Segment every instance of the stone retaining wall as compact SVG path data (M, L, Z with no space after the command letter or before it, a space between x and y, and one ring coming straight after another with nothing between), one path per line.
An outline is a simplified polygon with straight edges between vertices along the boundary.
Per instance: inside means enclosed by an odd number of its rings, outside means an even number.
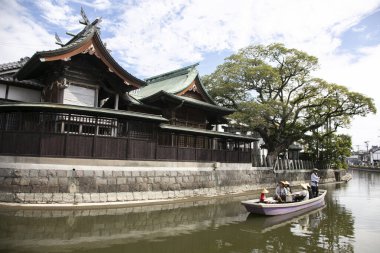
M77 164L70 164L72 160L57 159L56 164L44 163L39 160L26 161L22 159L20 161L8 158L0 161L0 202L29 203L84 203L117 202L155 200L185 198L201 196L211 196L236 193L265 188L274 188L278 180L286 180L295 184L309 181L311 171L305 170L281 171L274 172L271 168L255 168L247 164L192 163L144 162L126 162L122 164L111 160L107 163L118 166L104 166L102 161L86 160L88 165L82 165L83 161L78 159ZM334 181L334 171L322 171L325 181Z

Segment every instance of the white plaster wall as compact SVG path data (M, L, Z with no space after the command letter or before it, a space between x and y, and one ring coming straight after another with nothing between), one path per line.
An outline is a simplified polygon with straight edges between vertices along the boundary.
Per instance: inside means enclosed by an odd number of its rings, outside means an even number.
M0 98L5 98L6 92L6 85L2 84L0 84Z
M64 90L63 103L66 104L94 107L95 103L95 98L96 90L92 88L88 88L74 85L71 84L69 87Z
M10 86L9 89L8 95L8 99L13 100L25 102L40 102L41 94L41 92L37 90L30 89L13 86Z

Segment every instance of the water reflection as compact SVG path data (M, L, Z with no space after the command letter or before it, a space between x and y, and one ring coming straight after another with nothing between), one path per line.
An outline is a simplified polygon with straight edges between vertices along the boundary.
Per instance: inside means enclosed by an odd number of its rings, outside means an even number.
M14 211L6 210L0 211L0 251L13 252L153 252L274 252L352 252L363 249L367 250L366 246L358 246L358 239L363 233L359 228L368 226L357 213L357 205L362 205L361 198L379 190L375 187L380 178L360 174L347 184L332 184L322 187L328 190L325 207L317 209L298 212L290 215L267 217L248 214L239 202L256 196L249 196L209 200L176 204L114 209L62 211L24 210ZM367 236L371 230L366 229ZM378 196L372 200L378 201ZM369 188L364 182L368 182Z

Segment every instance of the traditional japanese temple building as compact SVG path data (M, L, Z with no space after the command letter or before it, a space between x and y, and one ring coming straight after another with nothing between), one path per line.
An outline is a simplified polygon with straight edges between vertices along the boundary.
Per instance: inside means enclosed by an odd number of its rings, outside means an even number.
M85 28L56 50L38 51L30 58L24 57L17 62L0 64L0 155L71 158L88 158L126 160L151 160L244 163L252 163L251 147L256 138L247 136L215 131L217 125L227 123L226 117L234 111L217 105L205 90L196 68L197 64L142 80L134 76L122 68L110 54L99 36L98 19L91 23L85 19Z

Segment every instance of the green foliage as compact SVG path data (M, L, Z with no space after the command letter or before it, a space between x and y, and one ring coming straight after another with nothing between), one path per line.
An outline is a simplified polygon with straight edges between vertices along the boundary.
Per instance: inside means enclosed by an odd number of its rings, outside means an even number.
M315 133L313 137L308 139L307 141L303 143L306 151L310 153L314 154L314 160L329 161L330 166L337 169L347 169L348 165L345 159L351 155L351 149L352 145L351 136L346 135L342 134L338 135L334 133L327 135L323 134Z
M266 46L252 46L245 48L225 59L224 63L218 66L215 72L202 79L211 96L220 104L238 110L230 117L239 123L243 123L261 135L268 149L270 155L276 156L294 142L309 138L314 133L329 121L330 125L327 135L333 133L340 127L348 126L353 116L358 115L363 116L377 112L372 99L355 92L349 91L346 87L327 82L321 79L312 77L311 73L319 67L317 58L295 49L287 49L281 44L273 44Z

